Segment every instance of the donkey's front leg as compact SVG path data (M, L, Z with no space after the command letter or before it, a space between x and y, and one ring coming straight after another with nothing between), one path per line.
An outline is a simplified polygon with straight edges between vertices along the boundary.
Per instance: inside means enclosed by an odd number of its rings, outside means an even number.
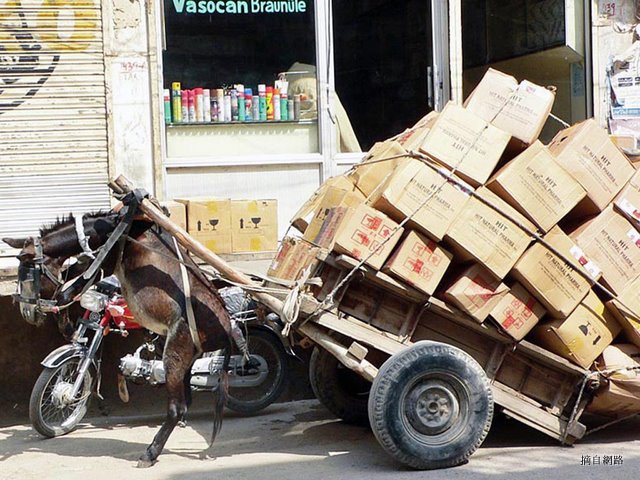
M184 416L187 410L187 399L185 393L185 379L193 364L195 350L187 324L182 321L170 328L165 345L163 358L168 396L168 407L167 416L162 426L145 452L138 461L138 468L149 467L153 465L163 449L171 433L177 424Z

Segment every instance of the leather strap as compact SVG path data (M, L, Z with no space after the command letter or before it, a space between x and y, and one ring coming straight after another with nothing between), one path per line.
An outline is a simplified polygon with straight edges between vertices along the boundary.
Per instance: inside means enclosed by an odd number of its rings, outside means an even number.
M185 298L186 310L187 319L192 338L197 350L197 355L202 354L202 346L199 337L195 320L195 317L192 304L190 285L188 274L178 243L174 236L173 239L177 255L179 260Z

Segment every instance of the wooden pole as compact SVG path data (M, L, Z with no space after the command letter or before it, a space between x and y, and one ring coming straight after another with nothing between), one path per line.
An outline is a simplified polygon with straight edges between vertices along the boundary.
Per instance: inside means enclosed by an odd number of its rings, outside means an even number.
M255 286L251 278L235 269L192 237L188 233L173 222L152 202L144 198L139 208L155 222L163 228L171 233L181 245L220 272L222 276L229 280L242 285ZM258 301L277 314L282 315L284 302L272 296L261 292L252 292L251 295ZM110 188L119 194L132 192L135 188L125 176L121 175L109 184Z

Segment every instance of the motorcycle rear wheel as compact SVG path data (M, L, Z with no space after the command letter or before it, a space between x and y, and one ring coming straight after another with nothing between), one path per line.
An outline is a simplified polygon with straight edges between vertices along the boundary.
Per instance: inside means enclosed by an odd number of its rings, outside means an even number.
M78 371L82 358L71 357L55 368L45 368L41 373L35 384L30 397L29 416L34 429L44 437L51 438L64 435L76 429L86 413L94 382L94 377L90 370L86 372L76 399L69 399L68 396L79 373Z
M280 396L285 388L288 371L288 358L280 339L274 334L261 330L251 330L247 339L249 354L258 355L265 359L268 366L268 375L260 385L253 387L230 387L227 402L227 407L236 412L246 415L255 414L275 402Z

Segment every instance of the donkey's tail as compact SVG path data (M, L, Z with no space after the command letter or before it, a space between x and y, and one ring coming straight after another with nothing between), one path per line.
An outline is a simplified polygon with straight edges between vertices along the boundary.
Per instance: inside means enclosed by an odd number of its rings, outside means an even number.
M222 426L223 416L223 412L228 396L229 381L228 376L228 372L230 360L230 356L231 348L226 348L224 361L222 369L220 371L220 377L219 384L213 392L214 401L213 424L213 430L209 446L212 446Z

